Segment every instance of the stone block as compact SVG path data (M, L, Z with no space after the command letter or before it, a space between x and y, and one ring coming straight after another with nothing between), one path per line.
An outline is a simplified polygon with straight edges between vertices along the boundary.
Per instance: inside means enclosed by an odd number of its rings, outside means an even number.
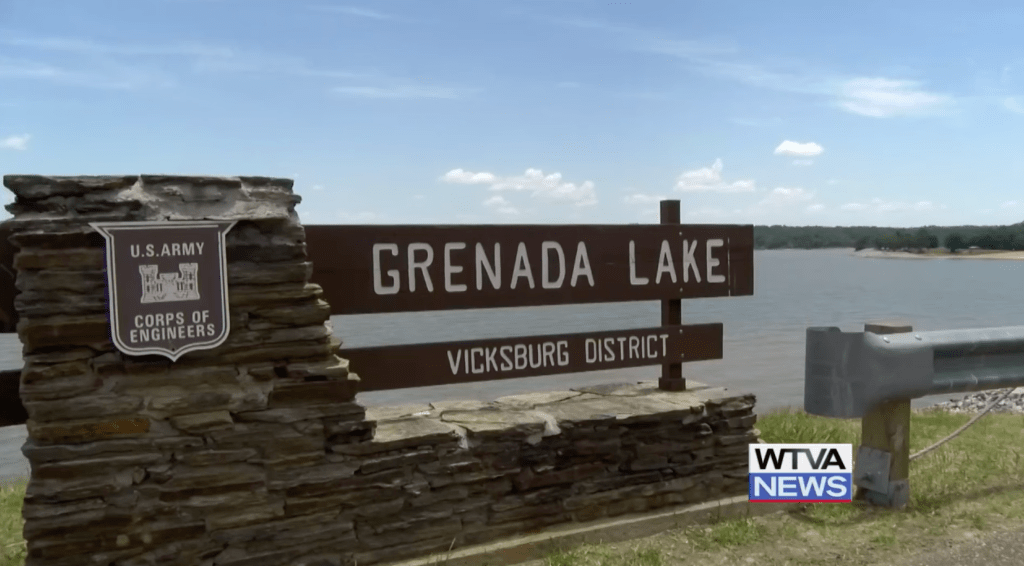
M543 434L546 429L546 420L534 411L507 409L484 408L479 410L446 410L442 413L441 420L465 428L470 437L479 436L489 437L500 436L507 436L518 437Z
M540 474L535 473L529 469L523 470L513 478L513 482L520 491L524 491L553 485L568 484L583 480L605 475L607 471L603 463L587 463L560 470L556 470Z
M71 479L99 474L109 474L111 471L150 465L167 460L166 456L159 452L142 452L117 455L103 455L99 457L77 459L51 463L38 463L33 466L33 477L40 479Z
M258 451L253 448L242 448L225 450L211 449L195 451L179 452L174 456L177 460L186 465L196 467L221 465L248 461L257 457Z
M105 269L105 249L101 247L92 247L90 248L69 248L53 250L37 249L23 249L14 256L13 267L17 270L84 271L100 271Z
M288 283L304 285L310 278L312 274L312 263L305 261L295 261L272 263L236 262L228 264L228 281L230 286L261 285L270 285Z
M285 424L318 419L327 419L331 417L342 417L340 423L324 430L329 436L351 432L363 421L358 417L363 414L363 407L351 403L334 403L330 404L302 406L291 408L279 408L242 412L237 413L238 422L280 423Z
M462 529L461 520L456 517L450 517L446 519L422 519L417 521L407 520L401 517L393 517L386 519L362 519L356 521L356 531L362 547L373 549L388 547L397 547L407 543L446 537L450 541L452 536L457 535Z
M351 490L401 489L402 485L410 479L410 474L403 469L391 469L367 475L361 475L339 476L308 481L285 490L286 497L307 497Z
M30 417L37 422L49 422L96 418L127 414L136 412L142 407L143 401L141 397L107 394L92 395L75 397L74 402L63 400L25 401L24 405Z
M360 471L365 474L371 474L382 470L407 466L425 463L433 461L437 461L437 455L435 451L428 449L423 450L417 450L377 456L369 456L362 459L361 464Z
M229 429L234 425L231 415L228 411L213 411L207 412L189 414L176 416L171 418L171 422L174 427L180 431L192 434L200 434L216 430Z
M354 400L358 385L358 381L345 379L341 381L322 381L298 383L278 383L270 394L269 409L289 408L332 403L348 403Z
M271 285L232 285L229 297L229 304L232 308L256 305L283 305L322 297L322 290L319 285L308 283L302 284L286 283Z
M126 436L138 436L146 434L150 429L150 420L139 416L126 416L58 422L59 423L37 423L31 418L25 423L30 437L40 444L63 442L68 443L77 443L95 441L110 438Z
M246 411L257 411L267 407L267 394L259 388L236 385L218 385L216 386L193 386L180 393L173 388L169 389L168 394L163 396L158 390L134 390L138 393L149 393L148 410L156 415L171 416L202 412L221 411L241 412Z
M206 514L205 519L207 531L214 531L229 528L261 523L284 516L283 502L268 501L245 507L233 502L228 508L221 511Z
M424 418L414 418L395 421L384 421L377 424L375 435L372 441L358 444L341 445L337 444L331 446L332 451L340 454L353 455L364 455L423 446L430 446L452 441L456 441L460 438L456 429L449 425L436 420Z
M34 351L46 348L77 346L87 346L109 342L109 324L106 315L88 315L72 317L68 316L42 319L21 319L17 325L19 336L27 351Z

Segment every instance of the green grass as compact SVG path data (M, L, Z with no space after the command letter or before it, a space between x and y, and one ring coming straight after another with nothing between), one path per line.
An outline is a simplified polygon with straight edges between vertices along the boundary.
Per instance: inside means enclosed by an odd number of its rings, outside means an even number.
M21 512L23 499L25 494L26 482L22 481L4 484L0 484L0 566L23 566L26 556L26 546L22 535L23 521Z
M966 532L983 533L1024 525L1024 415L988 414L951 442L910 463L910 502L907 509L898 511L859 504L814 504L780 515L728 519L709 525L696 525L629 542L629 551L619 550L620 544L586 546L537 562L535 566L622 566L636 563L632 554L645 547L657 552L666 566L699 563L706 566L732 564L819 564L824 555L833 563L899 562L897 556L908 556ZM841 420L818 417L791 408L763 414L756 425L766 443L846 443L860 445L860 419ZM912 455L946 436L967 422L971 416L928 409L912 413L910 448Z

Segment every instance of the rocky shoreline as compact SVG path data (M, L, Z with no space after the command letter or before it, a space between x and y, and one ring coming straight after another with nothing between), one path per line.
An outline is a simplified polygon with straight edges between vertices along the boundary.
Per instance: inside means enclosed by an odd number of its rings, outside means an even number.
M984 410L989 404L1003 396L1010 388L989 390L969 394L961 399L955 399L935 405L934 408L943 409L953 413L976 413ZM1018 387L1007 397L998 403L991 411L992 413L1024 414L1024 387Z

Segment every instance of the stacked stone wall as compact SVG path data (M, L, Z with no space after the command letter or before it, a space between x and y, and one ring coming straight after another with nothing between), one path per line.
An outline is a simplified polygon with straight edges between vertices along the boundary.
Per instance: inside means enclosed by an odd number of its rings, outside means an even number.
M580 521L742 493L746 490L746 445L756 440L752 397L703 386L680 393L661 392L650 384L537 394L484 403L466 402L366 410L355 401L359 380L339 355L320 288L312 283L291 180L256 177L184 177L144 175L105 177L6 176L3 183L16 194L11 240L16 248L18 330L26 363L19 386L30 435L23 449L32 467L23 513L30 566L85 564L225 566L375 564L519 534L557 523ZM89 221L238 220L227 239L231 332L226 342L214 349L189 353L177 362L154 356L126 357L111 343L107 311L104 240Z

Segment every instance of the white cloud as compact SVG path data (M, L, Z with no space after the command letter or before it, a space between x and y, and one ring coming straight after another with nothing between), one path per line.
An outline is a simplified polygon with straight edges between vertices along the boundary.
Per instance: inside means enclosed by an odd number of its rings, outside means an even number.
M531 197L570 204L579 207L593 206L598 203L592 181L586 181L579 185L562 181L562 175L558 172L546 175L540 170L531 168L526 170L525 174L521 176L500 177L488 172L475 173L455 168L439 178L443 182L466 184L490 184L489 190L496 192L529 192Z
M793 161L793 165L798 166L809 166L813 164L813 160L807 159L798 159Z
M868 210L874 212L888 213L914 211L921 212L938 210L947 208L943 205L937 205L933 202L924 200L911 203L902 201L888 201L877 197L872 199L869 203L848 203L841 206L840 209L846 211L858 212Z
M796 203L800 203L812 200L814 196L814 192L809 192L802 188L788 188L780 187L772 190L759 204L767 206L778 206Z
M316 184L311 187L311 189L314 191L321 191L325 188L322 185Z
M861 77L844 81L838 85L836 94L838 106L849 112L870 117L888 117L904 115L936 114L953 105L953 98L947 95L928 92L920 89L917 81L899 80L876 77Z
M774 151L774 155L781 155L807 157L812 157L820 155L824 151L821 145L814 142L801 143L788 140L784 140Z
M819 203L817 204L809 205L806 209L806 211L812 213L819 212L825 209L825 205Z
M1024 202L1019 201L1015 200L1012 200L1004 202L1000 205L1000 209L1009 209L1016 208L1024 206Z
M839 180L835 179L829 179L827 182L827 184L832 185L839 183Z
M464 184L492 184L497 181L497 177L490 173L473 173L460 169L454 169L442 176L440 180L446 182Z
M719 192L723 193L736 192L751 192L755 190L754 180L742 180L729 183L724 182L722 178L723 163L721 159L716 159L712 166L686 172L680 175L676 184L676 190L684 192Z
M541 170L531 168L527 170L523 176L500 179L489 190L496 191L529 191L534 196L541 196L557 201L569 202L577 206L590 206L597 203L593 182L586 181L579 185L572 183L563 183L561 174L556 172L545 176Z
M597 22L563 21L562 24L592 29L618 37L626 49L679 58L694 71L759 88L804 95L830 98L840 110L864 116L883 117L936 114L951 108L956 102L952 96L925 90L915 81L877 77L858 77L812 68L802 61L775 59L769 64L741 60L739 51L735 46L666 38L661 31L640 29Z
M650 204L659 202L667 199L664 196L650 195L639 193L634 193L624 197L623 202L627 204Z
M419 194L417 194L413 196L414 201L415 200L422 200L426 198L425 195Z
M1012 97L1008 97L1003 100L1003 104L1006 109L1016 114L1024 115L1024 103L1018 98Z
M492 209L501 214L508 215L519 215L519 210L513 206L503 197L499 195L494 195L483 202L484 206Z
M711 207L702 207L686 213L686 217L699 221L723 220L729 216L729 213L723 209Z
M0 139L0 148L4 149L23 150L27 149L27 144L31 136L27 134L21 135L12 135L2 139Z

